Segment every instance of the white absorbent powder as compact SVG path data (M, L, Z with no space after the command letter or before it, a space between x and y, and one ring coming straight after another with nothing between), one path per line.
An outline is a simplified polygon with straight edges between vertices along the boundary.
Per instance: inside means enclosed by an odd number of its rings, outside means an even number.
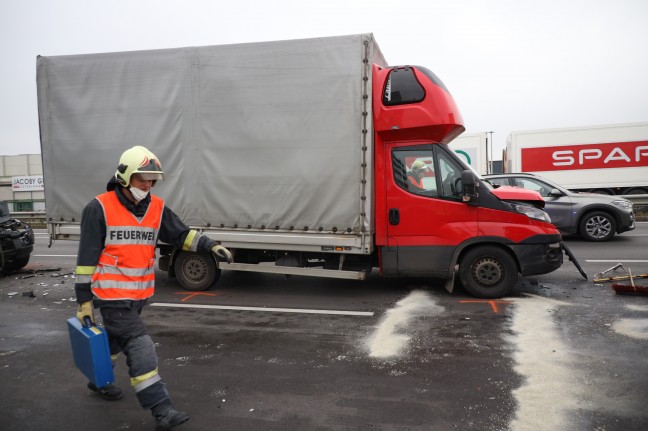
M367 344L369 351L369 356L377 358L387 358L396 356L405 351L411 338L411 330L410 326L414 318L425 316L432 316L441 314L444 308L436 303L427 292L419 290L414 290L406 297L395 304L395 307L386 311L375 330L367 339Z

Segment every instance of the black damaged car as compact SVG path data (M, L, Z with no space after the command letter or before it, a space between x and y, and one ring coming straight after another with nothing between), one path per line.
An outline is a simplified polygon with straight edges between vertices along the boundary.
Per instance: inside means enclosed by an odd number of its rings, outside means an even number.
M11 217L7 201L0 201L0 269L4 272L11 272L22 268L28 264L33 247L34 241L34 234L32 229L29 225Z

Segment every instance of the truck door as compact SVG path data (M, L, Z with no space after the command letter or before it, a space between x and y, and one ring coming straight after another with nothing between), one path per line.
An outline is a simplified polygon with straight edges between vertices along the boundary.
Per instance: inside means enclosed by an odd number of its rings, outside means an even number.
M461 173L464 169L449 152L446 146L441 144L426 144L424 145L387 145L385 158L388 162L385 171L387 223L387 233L390 251L396 253L395 268L386 269L392 274L416 276L432 276L445 277L449 268L451 257L457 245L466 239L477 235L478 229L477 217L478 211L476 207L463 203L461 193Z

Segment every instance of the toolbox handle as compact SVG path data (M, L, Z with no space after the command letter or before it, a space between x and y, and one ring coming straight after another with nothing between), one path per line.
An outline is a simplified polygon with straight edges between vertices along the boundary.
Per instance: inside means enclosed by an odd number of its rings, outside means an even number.
M93 326L95 326L95 324L94 324L89 316L84 316L83 319L84 326L88 327L89 328Z

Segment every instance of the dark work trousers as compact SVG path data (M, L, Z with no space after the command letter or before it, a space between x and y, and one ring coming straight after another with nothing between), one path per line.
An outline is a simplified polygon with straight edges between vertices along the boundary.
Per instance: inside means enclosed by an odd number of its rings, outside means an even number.
M146 301L118 301L114 307L107 301L101 301L100 310L108 337L111 355L113 357L123 352L127 359L131 384L135 391L142 408L149 409L169 398L168 392L157 371L158 360L154 344L148 333L140 315Z

